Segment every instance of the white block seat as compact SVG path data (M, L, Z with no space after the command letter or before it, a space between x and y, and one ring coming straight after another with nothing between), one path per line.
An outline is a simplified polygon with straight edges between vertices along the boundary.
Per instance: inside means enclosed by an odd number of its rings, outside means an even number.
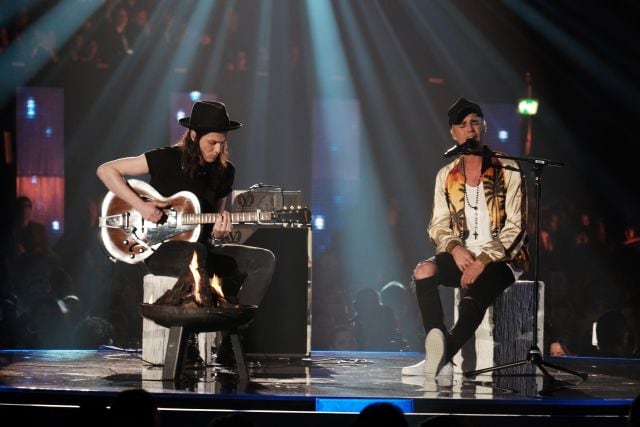
M492 367L518 361L525 360L533 343L533 311L535 302L534 297L535 286L533 281L519 280L505 290L487 310L483 319L475 333L454 357L454 362L456 370L464 372ZM544 311L544 283L540 281L538 288L537 333L537 347L543 349ZM527 364L506 369L500 373L516 374L527 373L522 369L527 369ZM454 321L458 320L458 308L462 292L456 287L455 292Z

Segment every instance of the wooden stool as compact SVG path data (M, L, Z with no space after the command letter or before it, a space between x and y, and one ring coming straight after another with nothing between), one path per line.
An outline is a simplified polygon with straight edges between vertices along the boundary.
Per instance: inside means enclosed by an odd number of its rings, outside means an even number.
M457 370L467 371L491 367L525 359L533 342L533 325L534 281L517 281L499 296L487 310L483 319L475 333L455 356L453 360ZM537 348L543 348L544 315L544 282L539 282L538 291L537 334ZM454 322L458 320L458 309L461 295L460 288L455 288Z

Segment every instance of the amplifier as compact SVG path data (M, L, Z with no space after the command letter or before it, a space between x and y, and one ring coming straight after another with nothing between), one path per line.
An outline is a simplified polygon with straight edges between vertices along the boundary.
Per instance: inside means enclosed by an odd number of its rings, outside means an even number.
M306 357L310 354L311 344L311 228L281 228L259 227L245 242L245 244L270 249L277 258L272 283L256 313L254 320L243 334L244 353L248 356Z
M232 193L232 212L239 212L260 210L267 211L274 211L282 209L284 207L296 206L300 205L301 195L301 191L286 191L268 187L270 188L260 188L244 190L234 190Z

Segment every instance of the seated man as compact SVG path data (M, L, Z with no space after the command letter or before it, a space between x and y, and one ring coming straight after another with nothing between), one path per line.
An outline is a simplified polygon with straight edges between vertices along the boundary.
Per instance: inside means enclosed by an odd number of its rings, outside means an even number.
M494 158L489 148L482 143L486 127L480 106L461 97L448 111L450 133L458 148L464 145L468 148L457 152L463 155L443 167L437 174L431 218L428 229L429 237L435 245L436 256L419 263L414 272L415 289L426 336L425 344L426 358L419 363L402 369L403 375L421 375L434 378L446 366L451 373L451 360L479 326L489 305L519 277L527 261L526 244L526 192L522 170L514 160ZM438 289L439 285L464 288L466 292L459 305L459 319L451 330L447 331L443 322L443 314Z
M188 129L180 141L173 146L154 149L135 157L120 158L100 165L97 170L97 175L109 190L140 213L145 220L157 223L163 221L165 204L159 200L143 199L126 183L125 176L150 174L150 185L166 198L184 189L198 196L202 212L221 214L214 225L205 224L198 242L172 240L162 244L145 262L152 274L180 277L190 273L189 266L195 254L197 255L197 268L202 279L215 275L222 279L223 295L217 294L215 304L236 303L246 305L259 305L271 282L275 264L275 258L272 252L266 249L240 245L222 243L232 229L231 216L225 209L227 197L231 192L236 168L228 159L228 132L240 128L242 123L230 120L225 105L220 102L198 101L193 106L191 116L180 119L180 124ZM233 363L230 341L225 337L218 352L217 362L227 364ZM187 358L198 359L192 351L187 353Z

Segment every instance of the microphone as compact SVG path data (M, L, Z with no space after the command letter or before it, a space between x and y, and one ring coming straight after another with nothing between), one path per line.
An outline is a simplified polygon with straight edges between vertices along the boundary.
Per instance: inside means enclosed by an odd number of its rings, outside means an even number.
M462 144L457 144L453 146L446 151L443 156L446 158L452 157L461 154L466 154L477 146L477 142L474 138L469 138Z

